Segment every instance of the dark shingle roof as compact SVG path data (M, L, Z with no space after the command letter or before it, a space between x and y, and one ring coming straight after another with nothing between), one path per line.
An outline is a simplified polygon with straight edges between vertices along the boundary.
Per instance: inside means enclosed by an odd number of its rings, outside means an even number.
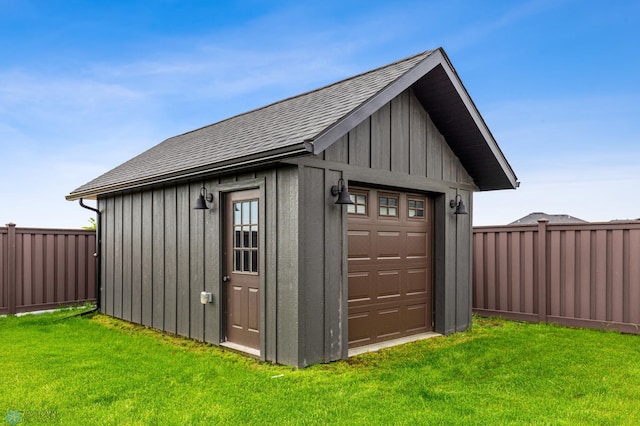
M338 82L219 122L166 140L70 193L66 199L90 198L99 195L180 179L197 178L223 171L251 167L302 154L319 154L374 112L406 89L411 88L473 180L479 190L517 188L517 178L443 50L439 47Z
M68 199L92 196L130 187L159 181L165 178L183 176L230 162L253 157L267 156L271 153L303 152L305 140L311 140L418 64L435 51L427 51L394 63L300 95L283 100L272 104L166 140L128 161L71 192Z

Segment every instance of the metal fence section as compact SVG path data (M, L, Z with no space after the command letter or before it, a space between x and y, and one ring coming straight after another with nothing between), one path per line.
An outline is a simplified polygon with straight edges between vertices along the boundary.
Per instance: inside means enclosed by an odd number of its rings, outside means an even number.
M15 224L10 223L5 227L0 227L0 314L11 314L56 308L62 306L95 301L96 263L94 255L96 248L96 231L56 229L16 228Z
M625 332L640 334L640 222L581 223L577 224L550 224L545 218L536 225L485 227L474 227L473 304L474 312L482 316L494 316L536 322L550 322L571 326L602 329L614 329Z

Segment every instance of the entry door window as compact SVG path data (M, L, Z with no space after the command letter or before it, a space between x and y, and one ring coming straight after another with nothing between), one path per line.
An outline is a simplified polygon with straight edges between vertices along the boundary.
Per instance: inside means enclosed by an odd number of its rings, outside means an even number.
M258 200L247 200L233 203L234 217L234 242L233 246L234 272L249 273L258 273L258 205Z

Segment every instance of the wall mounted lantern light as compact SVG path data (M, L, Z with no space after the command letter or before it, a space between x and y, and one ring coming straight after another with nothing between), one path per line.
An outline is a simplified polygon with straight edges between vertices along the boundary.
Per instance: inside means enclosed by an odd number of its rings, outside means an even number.
M212 203L214 198L213 194L211 193L207 193L206 187L202 187L200 191L200 194L197 200L193 209L200 210L209 209L208 205L207 207L207 202Z
M331 187L331 194L334 196L338 196L337 200L336 200L335 204L341 205L346 204L354 204L348 191L347 186L342 178L338 179L338 184Z
M453 214L458 215L464 215L468 214L466 207L463 202L460 194L456 194L456 195L455 199L451 200L450 201L450 206L451 208L455 208L455 210Z

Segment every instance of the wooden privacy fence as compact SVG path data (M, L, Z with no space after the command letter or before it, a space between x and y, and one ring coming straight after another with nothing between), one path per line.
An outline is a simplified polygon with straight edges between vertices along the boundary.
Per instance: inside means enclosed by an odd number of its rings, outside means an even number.
M96 266L94 255L96 248L96 231L50 229L16 228L16 224L8 224L7 227L0 227L0 314L13 314L54 308L66 305L86 302L95 300Z
M473 310L481 316L498 316L510 319L538 322L550 322L572 326L615 330L640 334L640 222L581 223L577 224L550 224L544 218L536 225L485 227L474 227Z

